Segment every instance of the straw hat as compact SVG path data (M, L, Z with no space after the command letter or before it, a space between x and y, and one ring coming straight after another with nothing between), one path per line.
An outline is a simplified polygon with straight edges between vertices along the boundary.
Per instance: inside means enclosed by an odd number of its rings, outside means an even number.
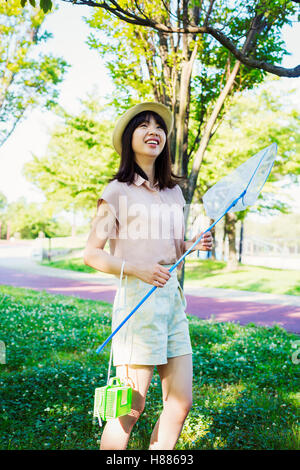
M168 132L168 138L173 128L173 116L170 110L165 105L155 102L145 102L134 106L127 110L119 119L116 124L113 134L113 145L118 154L121 155L122 147L122 136L125 129L128 123L138 114L144 111L152 111L157 113L164 121L166 125Z

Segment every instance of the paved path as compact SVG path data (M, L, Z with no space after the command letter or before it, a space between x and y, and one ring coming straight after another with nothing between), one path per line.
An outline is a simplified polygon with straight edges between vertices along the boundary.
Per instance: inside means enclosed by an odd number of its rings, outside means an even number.
M186 284L185 295L187 302L186 312L204 319L212 318L217 321L238 321L241 325L253 322L259 325L271 326L275 323L285 328L286 330L300 334L300 299L296 296L285 296L220 289L208 289L196 287L191 284ZM112 303L116 292L117 280L115 276L103 274L99 275L80 273L42 266L30 261L15 257L16 259L0 258L0 284L46 291L53 294L60 294L74 296L86 299L99 300Z

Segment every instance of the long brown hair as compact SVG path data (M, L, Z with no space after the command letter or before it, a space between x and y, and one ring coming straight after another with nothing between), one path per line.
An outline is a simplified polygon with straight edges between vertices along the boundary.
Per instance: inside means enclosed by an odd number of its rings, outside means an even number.
M110 182L116 179L120 182L128 182L132 184L134 180L134 174L135 172L141 175L144 179L149 180L145 173L135 161L132 146L132 136L135 129L143 122L149 120L151 115L162 128L167 136L168 133L166 125L160 115L152 111L143 111L135 116L127 125L122 136L122 149L120 165L118 171L109 181ZM171 166L171 159L168 139L166 139L166 143L162 151L155 161L155 169L154 178L158 183L160 191L165 188L173 188L183 177L173 174Z

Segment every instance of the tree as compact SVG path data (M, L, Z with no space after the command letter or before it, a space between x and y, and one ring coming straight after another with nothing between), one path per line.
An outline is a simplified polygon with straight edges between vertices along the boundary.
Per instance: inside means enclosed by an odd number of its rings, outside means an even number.
M67 65L66 61L48 54L44 54L39 51L39 45L51 36L48 32L40 33L46 15L39 9L21 8L19 0L9 0L0 3L0 34L1 38L0 55L0 147L12 133L20 120L25 116L26 112L34 107L39 106L49 109L58 101L58 84L62 81Z
M286 69L278 65L287 52L280 35L283 25L292 23L298 8L297 2L287 2L280 0L269 2L262 1L234 2L198 1L183 0L177 2L152 0L143 2L116 1L98 2L91 0L73 0L73 3L96 7L94 18L90 24L106 32L111 30L110 39L119 40L119 44L100 44L98 39L90 40L102 53L107 52L115 56L111 63L111 70L119 91L123 86L123 92L133 89L135 92L122 102L126 105L149 95L172 107L176 125L172 137L173 162L174 170L185 178L182 187L187 204L191 202L198 183L200 170L208 144L224 112L227 97L235 91L250 88L264 78L266 71L283 76L300 76L300 66L290 69ZM197 67L201 70L197 74L193 73ZM126 32L121 39L121 29ZM145 78L145 70L149 77ZM188 210L185 215L187 222Z
M183 0L175 2L168 0L161 2L147 0L142 3L120 0L109 0L102 2L95 0L61 0L78 5L87 5L92 7L105 9L112 16L131 24L146 27L164 35L170 35L180 34L198 36L206 35L210 36L229 51L239 61L248 67L255 68L281 76L300 77L300 65L290 69L273 64L281 57L271 57L259 54L263 44L275 31L279 39L283 24L291 24L292 18L296 13L299 22L299 1L274 0L270 3L263 0L249 0L245 2L237 2L223 1L221 4L215 0ZM251 45L246 51L243 46L251 28L253 32L250 39ZM254 47L257 41L258 47ZM168 21L164 21L167 17Z
M287 204L281 200L280 194L275 183L288 176L290 183L297 184L300 173L300 151L299 120L299 109L294 108L293 99L293 90L282 97L280 89L277 89L278 79L269 80L257 89L235 97L230 110L216 132L207 151L201 174L200 184L195 196L201 200L203 194L222 177L260 150L275 141L278 146L278 156L264 189L264 196L259 198L258 205L250 210L265 213L285 213L289 210ZM229 242L229 259L230 267L234 268L237 264L237 259L235 247L235 230L236 222L245 218L249 209L242 212L229 214L225 219L225 229Z
M6 232L8 223L9 221L10 230L10 234L19 233L21 238L32 239L38 237L40 231L43 231L47 237L62 236L66 236L70 234L71 229L70 224L61 218L52 217L53 215L44 204L31 203L27 203L23 196L16 201L7 205L5 212L1 215L0 220L3 224L3 236L6 236Z
M56 212L62 210L83 211L86 215L90 215L91 211L95 211L97 199L112 175L117 169L117 155L113 150L111 142L111 136L114 124L104 119L102 110L97 97L89 98L82 102L83 110L77 115L72 115L61 110L62 123L54 130L45 156L40 158L33 156L33 160L24 165L24 173L26 178L42 190L46 198L46 206Z
M173 33L135 25L115 18L104 9L99 7L88 21L93 30L89 40L90 46L96 48L106 59L113 80L117 90L118 99L111 100L118 110L143 99L155 99L169 106L173 112L175 124L171 139L171 145L174 171L185 178L181 185L187 204L191 203L198 184L200 171L205 153L210 141L230 102L228 96L232 97L236 92L251 88L265 78L265 72L246 67L236 60L223 45L219 44L210 36L181 31ZM264 17L258 9L247 16L235 18L227 27L230 34L241 37L246 33L242 51L255 52L272 60L280 60L285 51L276 31L270 32L265 23ZM161 2L155 1L152 5L153 12L168 29L174 21L171 12ZM214 14L220 24L229 13L225 5ZM181 12L180 23L186 25L188 32L189 10ZM198 23L203 17L204 13L197 10L196 14ZM188 205L185 214L186 227L189 212ZM103 39L104 30L107 40ZM262 36L265 42L261 43Z

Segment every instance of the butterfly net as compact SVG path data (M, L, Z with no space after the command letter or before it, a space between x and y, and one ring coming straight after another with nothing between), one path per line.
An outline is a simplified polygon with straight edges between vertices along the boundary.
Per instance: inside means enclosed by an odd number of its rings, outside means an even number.
M215 220L221 217L231 204L238 199L230 211L235 212L243 210L247 207L254 204L271 171L276 155L277 149L277 145L274 143L262 150L242 164L228 175L223 178L208 190L203 197L203 203L207 216Z

